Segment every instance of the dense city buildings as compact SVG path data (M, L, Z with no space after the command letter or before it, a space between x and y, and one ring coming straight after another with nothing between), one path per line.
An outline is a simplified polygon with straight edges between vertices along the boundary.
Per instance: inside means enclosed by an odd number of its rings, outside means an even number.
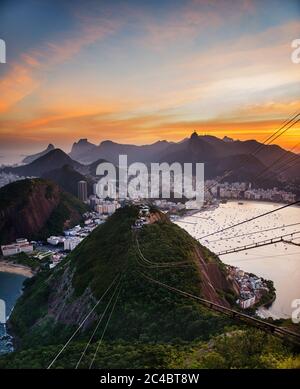
M266 282L263 279L256 276L248 273L236 267L227 265L228 275L233 279L237 286L240 295L237 303L241 308L245 309L249 308L253 306L261 300L262 296L269 292L269 289Z
M228 182L223 183L219 183L214 180L207 180L205 183L206 190L205 194L207 199L212 196L218 199L253 200L260 201L264 201L283 202L287 203L294 202L296 198L295 194L281 190L275 187L275 188L264 189L260 188L252 188L251 183L241 182L228 183ZM207 188L211 188L208 192Z

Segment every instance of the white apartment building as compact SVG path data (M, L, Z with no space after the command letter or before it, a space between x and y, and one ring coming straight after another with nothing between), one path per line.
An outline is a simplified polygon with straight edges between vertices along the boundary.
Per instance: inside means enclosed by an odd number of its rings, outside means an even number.
M48 238L47 237L47 242L52 245L58 245L59 241L60 240L56 237L52 236Z
M33 245L28 242L27 239L17 239L16 242L8 245L2 245L1 248L3 256L8 256L15 255L22 252L27 253L29 253L33 251Z
M239 305L244 309L246 309L254 305L256 300L255 296L254 296L252 297L251 297L245 300L241 300L239 301Z
M71 237L73 238L69 238L64 241L64 250L71 251L75 249L75 247L84 239L77 237Z

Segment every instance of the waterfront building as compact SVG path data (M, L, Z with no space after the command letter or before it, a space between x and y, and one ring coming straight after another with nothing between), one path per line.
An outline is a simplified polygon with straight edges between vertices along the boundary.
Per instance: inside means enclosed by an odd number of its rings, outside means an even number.
M20 239L17 239L16 242L8 245L2 245L1 248L3 256L6 256L15 255L22 252L27 253L29 253L33 251L33 245L29 243L27 239L22 239L24 238Z

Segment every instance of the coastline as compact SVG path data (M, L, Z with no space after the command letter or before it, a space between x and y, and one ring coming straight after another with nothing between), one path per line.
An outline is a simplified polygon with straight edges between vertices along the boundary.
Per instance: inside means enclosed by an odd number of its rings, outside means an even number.
M264 318L272 317L274 319L290 319L292 313L289 302L292 298L291 292L297 295L299 288L299 283L294 282L299 266L296 261L299 257L296 252L294 255L291 247L289 247L287 252L280 248L276 249L269 246L270 251L266 252L266 260L263 254L258 255L258 262L250 259L255 259L255 255L241 259L238 257L231 259L224 257L222 262L236 266L248 272L251 272L267 280L272 280L276 289L274 296L272 296L265 302L259 302L255 305L255 309L258 315ZM287 203L271 201L243 200L244 205L237 205L239 200L231 199L226 202L236 207L251 209L257 205L261 207L265 205L268 209L272 210L285 205ZM293 205L289 214L290 216L285 216L285 212L281 212L281 222L277 225L284 224L288 224L291 216L293 220L299 214L299 205ZM275 270L276 268L281 269L283 259L288 252L292 257L286 257L286 260L289 260L289 267L284 267L283 273L286 274L285 279L291 279L290 283L286 282L280 272ZM178 224L189 232L193 230L193 226ZM182 222L192 220L184 216L173 222ZM199 224L201 221L201 214L199 211L199 220L195 223ZM268 263L272 260L267 257L272 258L275 264ZM224 212L229 212L224 207Z
M0 272L6 273L10 273L22 275L28 278L30 278L34 276L35 274L35 272L29 267L22 265L17 264L1 259L0 262Z
M219 207L222 203L220 202L216 204L213 204L207 208L186 210L182 215L178 215L178 219L173 222L180 221L184 221L184 218L192 216L196 215L195 214L209 211L213 211ZM268 204L272 204L275 206L282 206L287 205L287 203L280 201L277 202L273 200L268 201L264 200L246 199L223 199L226 200L226 203L237 203L241 202L246 203L251 203ZM300 207L300 206L296 205L293 205L293 207L298 208Z

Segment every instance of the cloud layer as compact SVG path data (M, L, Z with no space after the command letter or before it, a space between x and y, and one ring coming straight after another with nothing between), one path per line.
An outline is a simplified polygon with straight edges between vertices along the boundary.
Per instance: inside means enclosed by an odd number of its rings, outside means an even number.
M219 136L229 135L239 139L254 138L260 140L273 131L290 115L300 109L300 67L291 62L291 40L300 37L299 9L293 1L284 9L280 2L269 0L262 6L260 2L250 1L166 1L147 6L135 2L117 3L112 6L91 2L89 7L75 6L68 10L69 26L55 30L55 21L47 39L34 39L43 26L32 24L33 33L26 50L22 51L1 68L0 89L0 148L11 148L36 150L50 142L68 149L71 143L81 137L86 137L97 143L107 138L122 142L145 143L159 139L180 140L194 130ZM285 147L292 147L300 127L295 126L280 142ZM266 18L268 10L272 12L272 17Z

